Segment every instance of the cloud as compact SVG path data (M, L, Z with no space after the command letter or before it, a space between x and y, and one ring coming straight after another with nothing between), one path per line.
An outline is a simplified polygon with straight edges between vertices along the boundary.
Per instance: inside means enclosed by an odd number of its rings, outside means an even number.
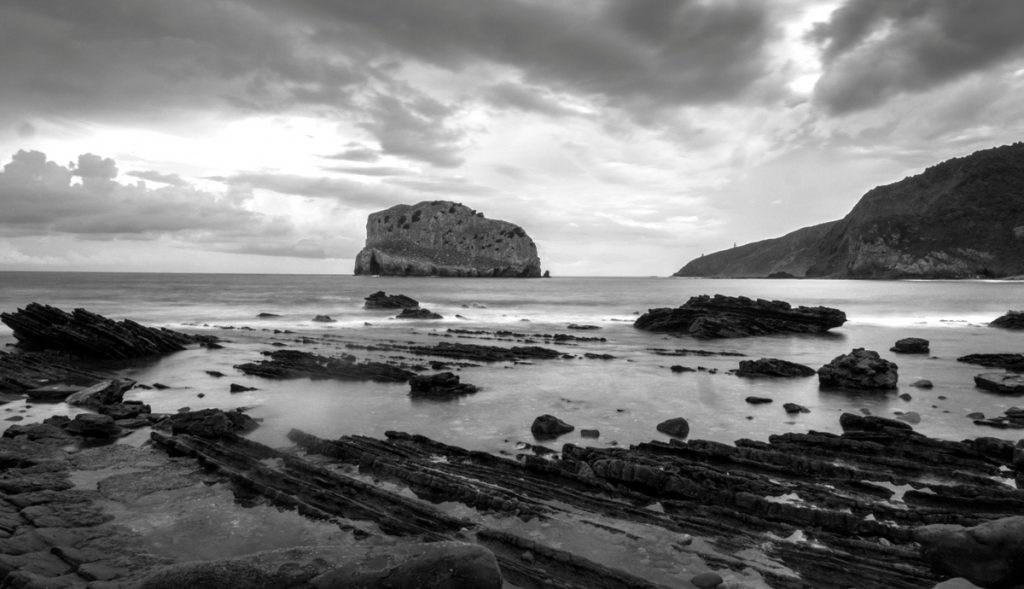
M532 112L554 117L558 117L570 115L580 115L578 111L567 107L556 100L545 89L506 81L493 85L485 91L485 96L490 103L500 109L514 109L527 112Z
M460 152L464 131L451 124L449 120L455 113L457 109L408 88L405 94L412 94L412 98L400 99L394 94L378 94L374 97L368 110L371 120L361 125L378 139L383 153L406 157L426 162L441 167L456 167L463 162Z
M297 246L303 239L289 221L247 210L229 198L183 186L174 185L152 190L138 184L126 185L116 181L116 161L87 153L79 157L77 166L62 166L51 161L42 152L22 150L16 153L0 175L0 237L69 236L90 241L130 240L151 241L168 237L185 243L206 244L213 250L250 253L311 256L317 252L308 244ZM84 179L79 185L71 182L76 174Z
M808 37L821 47L824 71L815 88L815 99L833 113L844 113L873 107L898 94L925 91L970 74L983 71L999 63L1024 57L1024 4L1015 0L995 0L983 2L964 2L960 0L909 0L898 2L879 0L848 0L832 13L829 21L816 24Z
M258 189L289 195L321 199L329 199L352 206L364 208L377 208L389 206L395 202L401 200L403 195L393 189L382 186L333 177L313 177L290 174L284 174L257 172L245 172L218 179L235 188Z
M348 149L339 153L324 157L332 159L372 163L378 161L381 156L380 152L374 149L356 144L349 144Z
M178 175L162 173L157 171L148 170L144 171L129 172L127 175L133 177L178 187L186 186L187 182Z

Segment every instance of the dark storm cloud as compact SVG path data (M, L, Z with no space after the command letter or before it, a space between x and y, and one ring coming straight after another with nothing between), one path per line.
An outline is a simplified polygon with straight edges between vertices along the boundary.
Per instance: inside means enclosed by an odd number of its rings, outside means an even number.
M77 165L62 166L49 160L39 151L18 151L0 174L0 235L15 236L64 234L91 240L127 239L146 240L167 236L190 241L206 239L243 251L249 243L284 244L298 240L290 223L245 210L230 201L209 193L185 187L173 186L152 190L139 185L125 185L116 181L116 161L91 154L80 156ZM80 183L72 182L76 175L82 178Z
M489 102L500 109L513 109L528 112L533 112L549 116L556 117L579 114L575 111L562 105L550 96L544 89L511 82L502 82L489 88L486 93L486 97Z
M456 167L464 161L459 154L464 132L457 127L448 123L447 119L455 114L456 109L422 94L414 93L413 99L401 99L392 94L378 94L374 97L368 110L372 119L362 126L377 137L383 153L411 158L442 167Z
M821 46L824 72L815 89L816 99L833 112L839 113L863 109L882 103L894 94L923 91L1010 59L1024 57L1024 3L1017 0L993 0L978 2L958 0L847 0L826 22L817 24L809 36Z
M770 23L765 3L736 0L705 2L694 0L622 1L554 3L519 0L436 0L428 3L405 0L311 0L300 5L319 21L372 35L380 45L454 71L485 61L518 68L527 80L563 90L662 105L731 100L765 73L764 46L777 33Z

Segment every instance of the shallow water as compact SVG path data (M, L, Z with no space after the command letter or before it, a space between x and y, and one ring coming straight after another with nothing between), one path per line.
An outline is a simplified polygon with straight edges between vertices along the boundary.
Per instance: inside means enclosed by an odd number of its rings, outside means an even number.
M772 433L839 430L838 417L844 410L892 416L898 411L916 411L923 417L917 431L946 439L990 436L1018 439L1018 431L978 427L964 416L974 410L995 416L1022 400L976 390L972 376L987 369L954 361L966 353L1021 351L1024 334L985 327L984 323L1012 308L1024 307L1024 284L1018 282L938 281L715 280L658 278L557 278L546 280L395 278L328 276L25 273L0 273L0 310L11 311L34 300L69 310L78 306L115 318L132 318L145 324L211 332L229 341L223 350L192 349L125 370L125 374L147 384L158 382L173 386L168 390L137 390L128 396L152 404L155 411L244 406L265 423L250 436L271 445L287 445L286 432L294 426L327 438L348 434L382 435L386 430L410 431L473 449L514 452L516 441L532 441L528 427L537 414L553 413L579 428L599 428L602 437L590 444L629 444L663 437L653 427L664 419L682 415L691 422L691 437L730 442L740 438L765 439ZM233 365L256 360L275 338L296 347L328 355L342 353L346 342L394 341L437 343L449 327L605 337L606 343L541 344L580 356L585 352L613 354L615 360L559 359L514 366L502 364L462 369L462 380L481 386L480 393L449 402L411 401L406 385L299 380L273 381L244 376ZM849 320L843 327L821 336L772 336L707 342L639 331L630 325L636 313L658 306L677 306L693 295L716 293L785 300L795 305L823 305L844 309ZM817 367L857 346L877 350L900 366L900 391L912 395L911 401L899 400L897 393L856 395L819 390L816 379L743 379L724 373L737 367L738 357L669 357L654 355L649 348L692 348L743 353L752 358L777 357ZM392 319L394 312L362 310L362 298L377 290L406 294L445 316L445 320L406 322ZM931 340L932 357L897 355L887 349L901 337L922 337ZM810 407L811 413L787 416L780 405L792 401ZM720 372L670 373L671 364L716 369ZM24 416L67 411L60 405L31 407ZM772 397L775 403L752 407L743 400L750 395ZM233 395L227 392L231 382L257 387L257 391ZM565 330L568 323L591 323L603 329L577 332ZM298 344L293 340L301 335L334 338L314 344ZM931 379L936 387L928 391L907 386L919 378ZM339 322L323 325L310 321L314 315L328 314ZM582 441L575 432L547 445ZM13 341L9 330L0 326L0 344ZM4 406L13 413L24 409L23 401ZM205 374L214 369L229 375L220 379ZM257 319L260 312L282 315L272 319ZM500 341L457 340L508 346ZM273 329L294 331L295 335L273 334Z

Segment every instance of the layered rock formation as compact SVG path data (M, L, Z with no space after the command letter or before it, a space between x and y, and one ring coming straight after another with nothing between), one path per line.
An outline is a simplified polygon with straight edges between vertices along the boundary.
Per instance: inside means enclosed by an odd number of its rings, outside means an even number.
M945 161L915 176L868 191L844 219L798 230L785 236L722 251L693 260L677 272L677 276L763 277L781 271L800 277L865 278L947 278L1002 277L1024 274L1024 185L1024 143L1016 143Z
M779 333L820 333L842 325L846 320L845 313L837 309L825 307L792 307L788 302L719 295L702 295L692 297L681 307L651 309L634 321L634 327L647 331L681 333L700 338L726 338L755 336Z
M535 244L522 228L509 222L487 219L480 213L461 204L445 201L434 201L408 205L399 205L371 214L368 219L366 245L356 258L354 274L359 275L495 277L541 277L541 267Z

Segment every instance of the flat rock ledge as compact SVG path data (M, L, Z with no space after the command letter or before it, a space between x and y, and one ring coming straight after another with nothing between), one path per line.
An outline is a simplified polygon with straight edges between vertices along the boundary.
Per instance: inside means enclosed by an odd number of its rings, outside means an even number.
M743 377L761 377L759 376L794 378L815 376L816 372L813 368L800 364L784 360L772 358L762 358L758 360L741 360L736 375Z
M821 333L844 324L846 320L845 313L837 309L825 307L792 307L788 302L719 295L699 295L691 298L681 307L651 309L639 317L634 323L634 327L648 331L678 333L704 339L745 337L784 333Z
M80 308L68 313L58 308L37 303L32 303L14 313L0 313L0 320L11 328L21 347L28 350L52 350L64 352L84 358L113 359L126 359L161 355L185 349L187 345L199 343L210 344L216 341L216 337L191 335L163 328L149 328L127 319L118 322Z

